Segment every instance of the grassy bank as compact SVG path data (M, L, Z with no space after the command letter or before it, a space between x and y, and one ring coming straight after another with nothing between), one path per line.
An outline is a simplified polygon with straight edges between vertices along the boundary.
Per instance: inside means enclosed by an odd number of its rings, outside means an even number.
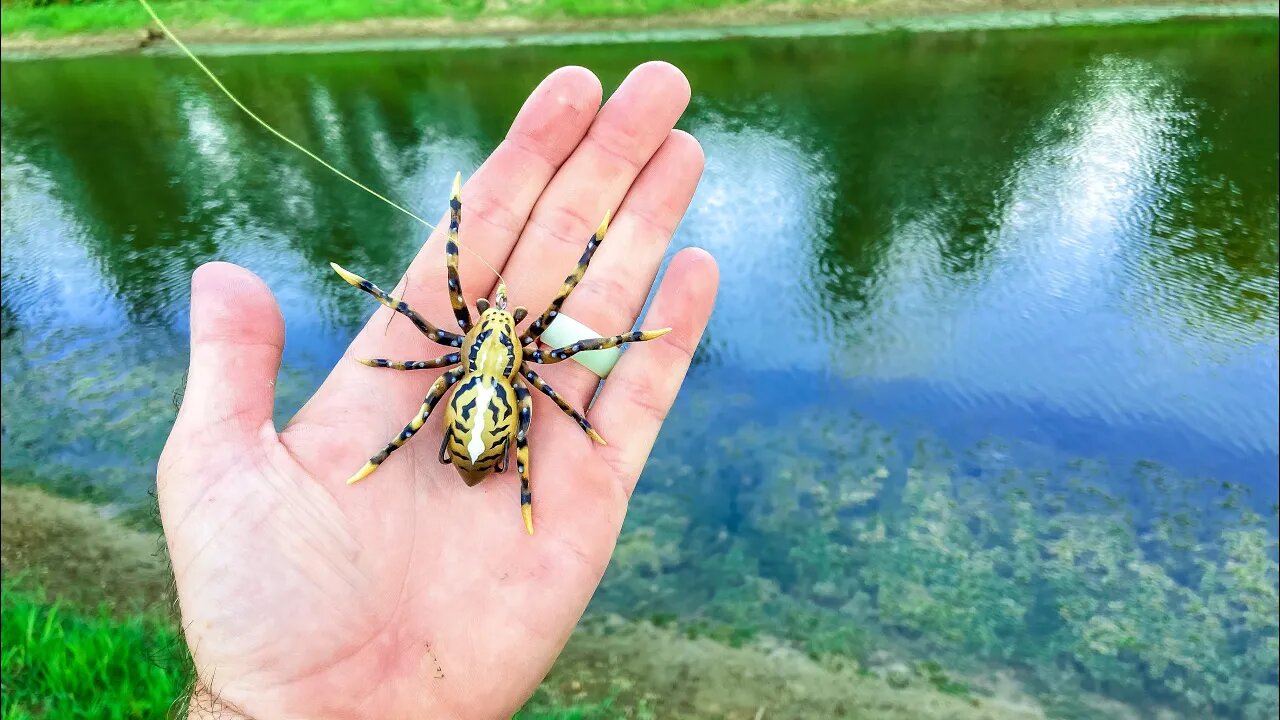
M192 675L173 611L168 571L159 537L106 518L92 505L55 497L32 487L1 487L0 564L3 568L3 718L152 718L177 713ZM602 616L578 629L554 669L517 718L525 720L679 717L695 720L717 718L788 718L949 719L966 720L1043 717L1033 704L976 695L935 667L902 665L879 674L854 665L839 667L821 663L785 645L753 642L737 648L684 630Z
M189 660L175 624L154 613L141 612L122 615L107 603L94 610L54 598L21 576L4 582L2 624L5 647L3 658L3 695L0 712L6 720L33 720L38 717L71 720L182 717L183 699L191 683ZM611 696L596 702L577 703L563 700L544 690L516 716L522 720L588 720L611 717L617 706Z
M24 578L4 579L2 627L4 641L2 714L8 720L25 720L29 718L164 718L187 689L189 675L179 638L173 624L148 614L118 615L108 604L94 611L57 601Z
M1175 0L514 0L382 0L378 2L346 0L318 3L307 0L155 0L156 9L175 30L194 42L271 42L466 35L518 35L527 33L685 28L692 26L754 25L848 18L896 18L1015 10L1047 11L1086 8L1124 8L1144 6L1188 6ZM49 3L42 0L17 0L6 4L0 23L0 31L7 51L99 49L107 50L137 47L146 37L149 20L136 0L88 0L72 3ZM1194 5L1203 8L1242 4L1237 0L1208 0Z

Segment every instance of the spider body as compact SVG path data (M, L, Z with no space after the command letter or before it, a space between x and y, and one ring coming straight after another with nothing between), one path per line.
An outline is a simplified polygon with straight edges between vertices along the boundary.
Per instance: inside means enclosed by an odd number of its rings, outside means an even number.
M406 371L450 367L431 387L418 412L405 428L346 482L351 485L370 475L396 450L403 446L425 423L448 389L455 390L445 409L444 430L439 456L442 463L453 464L466 484L473 487L494 472L505 472L513 445L521 484L521 512L527 533L533 534L528 436L533 406L529 385L551 398L594 442L605 443L586 418L542 380L531 365L558 363L580 352L615 347L626 343L653 340L670 330L637 331L606 338L593 338L546 351L538 349L538 340L586 272L589 262L607 232L608 215L592 236L578 264L546 310L521 333L516 329L527 313L523 306L508 311L506 285L499 280L493 305L483 298L476 302L481 317L473 323L458 277L461 174L455 178L450 204L450 223L446 251L450 300L461 334L441 329L418 314L409 305L335 264L330 265L345 281L376 298L380 303L409 318L428 339L455 350L432 360L360 359L365 365Z
M454 392L446 411L440 460L445 463L452 463L469 486L475 485L492 472L504 472L509 448L514 446L517 432L519 399L515 390L521 357L517 350L518 337L513 315L504 309L489 308L465 339L466 373Z

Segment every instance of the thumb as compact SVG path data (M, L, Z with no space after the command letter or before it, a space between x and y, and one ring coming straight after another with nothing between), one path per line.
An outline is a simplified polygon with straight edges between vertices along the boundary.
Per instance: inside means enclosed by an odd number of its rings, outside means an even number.
M190 320L191 344L189 374L176 426L185 432L216 432L215 438L252 436L271 426L275 383L280 364L284 338L283 318L271 292L264 282L251 272L234 264L214 262L200 266L193 275Z

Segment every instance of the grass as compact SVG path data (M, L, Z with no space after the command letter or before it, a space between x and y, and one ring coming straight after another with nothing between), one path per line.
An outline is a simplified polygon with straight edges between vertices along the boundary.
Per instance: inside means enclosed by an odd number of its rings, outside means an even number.
M172 624L140 614L117 618L106 605L93 613L47 599L41 590L21 587L8 577L3 584L2 630L4 642L2 660L3 695L2 714L6 720L23 720L28 718L111 719L166 717L175 707L175 700L184 696L190 679L186 652Z
M618 706L612 696L600 701L575 703L564 705L551 698L544 691L539 690L522 709L511 720L609 720L619 717L650 717L646 714L636 714Z
M744 9L733 16L734 22L757 20L769 22L815 14L825 17L854 15L891 17L1009 9L1008 0L505 0L325 0L152 0L157 12L178 31L211 30L220 34L242 28L257 29L300 28L372 21L371 27L356 33L377 36L388 31L377 22L396 20L479 22L466 29L475 32L510 32L513 21L570 30L587 23L670 17L673 26L699 14L724 19L723 13ZM45 40L126 32L139 33L151 23L136 0L11 0L0 17L0 35L27 40ZM1023 0L1014 4L1017 8L1049 10L1076 7L1115 7L1179 3L1173 0ZM458 32L458 24L439 30L414 26L413 32ZM1232 0L1207 0L1206 4L1224 4Z
M663 13L717 9L747 4L753 0L531 0L503 3L500 10L490 10L485 0L331 0L323 3L312 0L273 0L266 2L251 0L162 0L152 3L161 17L179 29L200 25L218 26L279 27L397 18L471 20L481 16L526 18L537 20L644 17ZM101 0L57 5L20 0L5 8L0 21L0 34L30 33L38 37L55 37L73 34L143 29L150 21L136 0Z
M33 720L40 718L112 720L116 719L178 717L192 678L188 657L175 626L168 620L137 613L120 618L108 604L93 613L48 598L43 591L6 578L3 588L2 628L4 643L2 658L3 696L0 714L6 720ZM516 716L514 720L602 720L632 714L616 707L611 697L598 702L560 703L540 691Z

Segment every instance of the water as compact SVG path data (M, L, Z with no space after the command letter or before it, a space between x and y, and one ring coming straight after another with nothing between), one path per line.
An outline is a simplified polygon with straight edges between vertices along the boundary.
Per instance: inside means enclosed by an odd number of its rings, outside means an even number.
M681 398L652 460L595 610L665 618L736 637L765 632L789 637L814 653L865 656L877 645L1030 666L1043 698L1062 697L1062 682L1138 702L1261 718L1275 704L1275 523L1280 391L1276 19L1265 18L1094 28L717 40L712 42L222 57L213 64L230 87L288 134L368 182L434 215L456 168L474 168L499 140L530 88L557 65L586 64L611 88L638 62L661 56L687 72L695 97L681 125L702 141L708 170L672 247L707 247L722 265L721 298ZM279 417L287 419L328 370L371 309L327 270L335 257L373 278L396 278L420 243L420 229L279 144L237 112L184 59L114 57L3 64L3 446L5 474L123 502L142 497L152 481L185 363L189 272L208 259L237 261L265 278L279 298L288 325ZM1090 547L1089 561L1063 545Z

